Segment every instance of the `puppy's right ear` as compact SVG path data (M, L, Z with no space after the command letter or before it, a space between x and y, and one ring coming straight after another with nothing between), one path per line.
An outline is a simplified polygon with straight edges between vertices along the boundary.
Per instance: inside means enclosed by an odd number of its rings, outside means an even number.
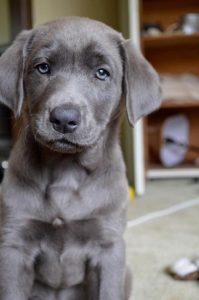
M125 40L123 44L124 49L125 53L124 60L125 66L124 85L124 89L126 101L126 105L128 118L131 125L134 126L137 120L146 115L150 113L156 109L160 107L162 101L160 83L158 74L144 57L135 47L130 40Z
M3 54L0 58L0 101L7 106L13 111L16 116L19 115L22 107L24 95L23 82L23 77L25 53L24 48L30 34L30 31L23 31L16 39L10 47Z

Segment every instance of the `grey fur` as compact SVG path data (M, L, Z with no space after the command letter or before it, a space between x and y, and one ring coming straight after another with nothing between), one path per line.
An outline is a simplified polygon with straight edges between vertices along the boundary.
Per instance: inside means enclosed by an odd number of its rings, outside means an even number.
M12 152L2 188L1 205L0 292L0 300L26 300L30 299L51 300L128 300L130 281L125 266L125 250L123 236L126 221L127 191L127 183L124 164L118 138L119 126L124 104L123 96L125 92L130 123L134 123L138 118L159 106L160 100L158 79L156 73L140 54L117 32L102 23L82 18L65 18L22 33L0 59L0 101L7 105L18 115L22 109L24 124L20 136ZM75 132L63 134L54 130L49 120L49 114L54 108L62 105L77 107L81 113L81 124ZM41 75L34 66L47 60L51 66L51 75ZM110 76L104 82L95 77L95 71L101 67L108 68Z

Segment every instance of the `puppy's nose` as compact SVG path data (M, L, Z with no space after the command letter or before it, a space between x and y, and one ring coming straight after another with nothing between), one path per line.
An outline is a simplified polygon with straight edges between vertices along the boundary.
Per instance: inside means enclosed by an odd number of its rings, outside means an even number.
M71 133L75 131L80 123L80 119L81 119L79 110L78 110L74 108L67 108L63 107L59 106L61 107L57 107L51 111L50 116L50 122L53 124L53 128L57 131L61 133Z

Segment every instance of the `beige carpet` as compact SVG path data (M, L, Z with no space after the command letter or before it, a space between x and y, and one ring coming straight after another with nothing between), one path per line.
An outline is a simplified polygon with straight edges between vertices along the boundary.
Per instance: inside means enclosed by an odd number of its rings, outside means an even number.
M199 281L187 282L181 282L173 279L165 273L164 269L180 257L184 257L193 258L199 255L199 204L192 207L180 210L170 215L159 218L128 228L126 232L127 252L127 257L128 263L133 271L134 281L133 293L131 299L138 300L199 300ZM165 209L199 198L199 184L189 180L182 180L178 181L154 181L150 183L147 188L147 192L144 197L137 199L130 205L129 212L129 220L134 220L142 216L150 214L155 211L165 211Z

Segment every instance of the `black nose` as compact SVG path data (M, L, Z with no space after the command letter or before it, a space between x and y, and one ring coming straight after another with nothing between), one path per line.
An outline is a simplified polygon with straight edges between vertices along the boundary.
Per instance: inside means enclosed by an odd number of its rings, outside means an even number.
M80 123L80 111L74 108L69 108L63 107L59 106L61 107L57 107L51 111L50 116L50 121L53 125L53 128L57 131L61 133L71 133L75 131Z

